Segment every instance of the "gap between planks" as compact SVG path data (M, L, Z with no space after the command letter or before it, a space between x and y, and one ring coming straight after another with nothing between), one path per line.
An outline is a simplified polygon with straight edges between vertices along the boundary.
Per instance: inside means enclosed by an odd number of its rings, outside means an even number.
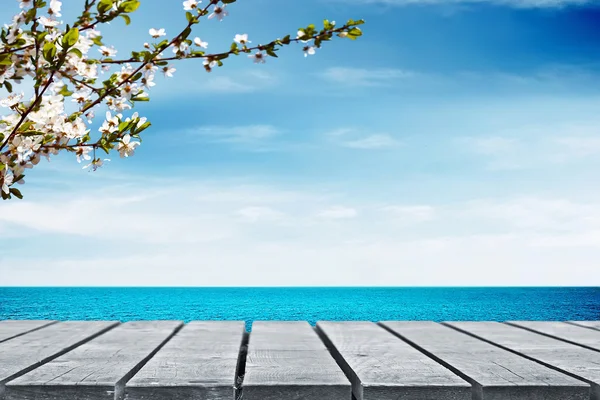
M590 400L600 400L600 387L594 382L584 378L548 363L539 360L534 357L530 356L497 343L493 341L455 326L446 322L441 322L441 324L462 333L500 348L537 363L561 373L589 384L591 387ZM539 332L531 332L537 334ZM512 325L504 324L510 326Z
M115 400L124 400L126 396L125 389L126 384L136 373L140 371L143 366L147 364L149 360L175 336L186 324L182 322L164 341L159 344L159 346L143 359L128 373L124 377L123 379L116 383L115 388Z

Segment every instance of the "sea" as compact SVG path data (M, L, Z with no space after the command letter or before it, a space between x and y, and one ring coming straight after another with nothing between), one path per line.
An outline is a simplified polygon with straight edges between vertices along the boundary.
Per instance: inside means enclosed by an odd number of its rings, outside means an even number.
M600 287L276 287L206 287L200 288L172 287L0 287L0 319L101 320L181 320L187 322L194 320L244 320L249 331L254 320L304 320L314 324L320 320L339 321L361 320L374 322L387 320L478 321L539 320L557 321L574 320L600 320Z

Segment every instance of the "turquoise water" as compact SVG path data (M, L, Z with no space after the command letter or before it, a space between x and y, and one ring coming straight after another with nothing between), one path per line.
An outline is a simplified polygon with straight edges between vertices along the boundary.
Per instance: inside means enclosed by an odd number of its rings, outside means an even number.
M358 288L104 288L0 288L0 319L111 320L149 320L153 319L200 320L243 320L249 322L256 320L306 320L313 324L319 320L438 320L600 320L600 288Z

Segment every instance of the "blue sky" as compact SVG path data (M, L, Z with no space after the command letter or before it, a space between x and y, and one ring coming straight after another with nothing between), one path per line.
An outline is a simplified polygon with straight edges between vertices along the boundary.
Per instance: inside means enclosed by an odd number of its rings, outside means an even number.
M223 21L204 20L195 32L215 51L227 48L236 33L248 33L252 44L264 43L326 18L342 23L350 18L367 20L359 41L337 39L305 59L299 45L281 49L279 58L258 66L244 56L231 59L208 75L197 60L178 62L174 79L160 79L151 92L152 101L136 109L154 123L133 158L123 160L111 153L111 162L95 173L87 173L69 156L42 163L27 175L23 201L4 202L0 207L0 285L403 285L600 285L600 192L596 185L600 163L600 31L596 28L600 7L586 0L367 0L307 0L302 2L274 0L237 0ZM102 29L107 43L115 45L122 55L149 40L148 29L161 27L174 34L185 21L180 1L144 0L129 28L120 21ZM0 17L4 22L19 9L3 6ZM76 11L75 2L67 2L64 18Z

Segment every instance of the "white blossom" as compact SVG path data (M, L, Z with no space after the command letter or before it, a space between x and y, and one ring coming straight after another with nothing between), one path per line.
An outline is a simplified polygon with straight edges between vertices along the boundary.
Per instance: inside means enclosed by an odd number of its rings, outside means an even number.
M222 21L224 17L228 15L228 13L225 9L225 4L221 5L223 6L215 6L212 13L208 16L208 19L211 19L215 17L220 21Z
M203 63L203 65L210 67L208 68L213 68L218 65L218 62L216 60L206 57L205 56Z
M156 38L161 37L166 35L165 29L164 28L156 29L152 28L149 30L149 34L154 38Z
M175 68L170 65L168 65L162 68L164 76L167 77L173 77L173 73L177 70Z
M25 12L21 11L21 12L13 17L13 25L16 27L18 27L25 22L26 18L26 16Z
M101 36L101 32L94 28L92 29L86 30L85 33L88 39L93 39L98 37Z
M142 86L148 89L155 86L156 84L154 81L155 76L152 74L151 74L144 76L141 80Z
M314 55L315 53L315 47L313 46L305 46L303 49L304 53L304 57L306 57L309 55Z
M245 45L246 43L250 43L252 42L248 40L248 35L246 34L236 34L233 40L237 43Z
M33 0L17 0L21 2L20 3L19 5L21 9L28 8L30 8L33 4Z
M202 2L198 0L187 0L183 2L183 4L184 10L189 11L193 10L198 8L198 4L199 4Z
M132 156L134 155L136 145L137 146L141 144L138 142L132 142L131 140L131 136L128 134L126 134L119 143L118 148L121 158Z
M70 139L75 139L82 138L88 131L86 126L83 120L79 116L75 121L71 122L67 122L64 127L66 136Z
M16 136L13 140L12 144L16 151L19 163L25 160L36 151L40 148L43 137L40 135L34 137L28 136Z
M105 161L110 161L110 159L95 159L89 164L83 167L82 169L86 169L91 167L90 171L95 171L99 168L103 166Z
M62 2L59 0L50 0L49 12L53 15L57 17L61 17L62 15L60 14L62 5Z
M188 50L189 46L188 44L184 42L179 42L181 43L174 43L173 46L173 53L177 54L178 53L184 53Z
M92 123L94 118L95 118L95 114L93 110L91 110L84 114L87 120L88 124L90 124Z
M111 113L107 111L106 114L106 118L102 125L99 129L100 132L104 134L109 134L114 132L118 129L120 114L114 115L116 116L111 116Z
M17 104L22 100L24 96L23 92L19 93L13 93L7 96L6 98L0 99L0 107L8 108L12 107Z
M117 54L117 50L113 47L109 48L106 46L102 46L98 49L101 54L106 57L112 57L116 55Z
M38 18L38 22L44 26L47 27L54 27L60 24L60 22L50 18L43 16L42 16Z
M82 160L86 160L86 161L91 159L90 155L88 153L92 150L91 146L80 146L76 147L76 152L77 162L81 164Z
M4 172L2 181L2 185L1 189L5 194L9 194L10 189L9 188L13 183L14 176L12 174L8 176L8 165L5 165L5 169L1 172Z
M203 48L207 48L208 47L208 43L203 41L198 37L197 36L194 40L194 44L199 47Z
M14 75L15 71L12 67L4 70L0 70L0 84L4 84L5 80L10 78Z
M92 95L92 90L89 88L85 87L72 94L72 101L75 102L82 104L89 100L91 95Z
M249 58L254 58L254 63L265 63L266 61L264 54L260 51L258 51L254 54L248 55Z

